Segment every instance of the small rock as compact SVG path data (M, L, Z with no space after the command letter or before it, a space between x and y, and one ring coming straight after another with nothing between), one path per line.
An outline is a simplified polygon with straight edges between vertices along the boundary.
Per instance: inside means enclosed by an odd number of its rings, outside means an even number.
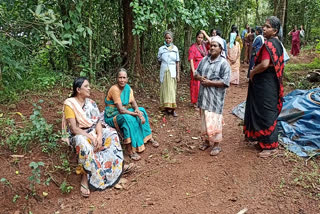
M152 201L147 201L147 205L154 205L154 202Z

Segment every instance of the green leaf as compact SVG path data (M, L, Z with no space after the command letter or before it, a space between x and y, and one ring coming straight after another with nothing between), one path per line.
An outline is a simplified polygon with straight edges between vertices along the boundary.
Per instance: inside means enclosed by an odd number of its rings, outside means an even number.
M92 30L88 27L86 27L87 31L90 36L92 36Z
M42 5L37 5L35 13L36 15L40 15L42 9Z

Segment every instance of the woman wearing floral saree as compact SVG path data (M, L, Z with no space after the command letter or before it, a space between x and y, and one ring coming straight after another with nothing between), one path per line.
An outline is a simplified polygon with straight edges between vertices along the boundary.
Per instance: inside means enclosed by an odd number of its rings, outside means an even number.
M228 50L228 52L227 59L229 63L231 68L231 72L230 83L233 84L238 85L239 83L239 76L240 64L240 60L241 50L240 45L236 40L237 35L236 30L236 28L233 28L231 33L230 34L230 41L227 46Z
M127 83L128 82L127 73L125 69L121 69L118 73L117 78L117 84L113 85L109 90L105 99L105 122L112 127L116 128L118 132L123 135L123 143L127 146L127 150L129 157L133 160L139 160L142 158L136 152L143 152L145 149L144 143L150 141L154 147L158 147L159 143L152 138L152 134L149 123L147 114L144 108L138 106L135 100L133 95L133 91Z
M79 165L77 168L77 174L82 174L81 185L80 191L83 197L88 197L90 193L89 187L95 190L103 190L116 184L119 180L123 170L123 153L117 133L112 127L103 127L100 120L99 121L100 114L99 110L95 102L89 98L90 94L90 88L88 80L84 77L80 77L75 80L73 84L73 93L70 98L66 99L64 102L62 125L62 130L69 132L69 137L63 140L75 147Z

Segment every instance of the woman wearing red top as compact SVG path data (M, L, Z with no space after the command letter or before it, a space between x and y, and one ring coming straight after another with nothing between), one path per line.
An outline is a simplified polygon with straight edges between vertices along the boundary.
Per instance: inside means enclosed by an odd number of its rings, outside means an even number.
M190 48L189 49L189 55L188 59L190 62L191 71L190 76L191 77L190 84L190 89L191 103L195 106L193 107L197 108L198 94L199 93L200 81L194 79L195 70L196 70L200 62L203 58L205 56L208 54L207 50L203 41L204 37L204 34L199 31L198 31L196 35L196 43L192 44Z
M290 31L288 35L291 35L292 37L292 44L291 53L293 56L297 56L299 54L300 50L300 29L299 31L296 25L295 25L293 30Z
M257 141L262 151L259 153L259 157L265 158L277 152L278 141L277 118L282 108L283 89L282 78L284 67L284 61L283 48L278 36L280 28L280 20L276 17L272 16L267 19L263 29L263 34L266 39L256 56L253 70L251 70L246 105L244 123L244 133L246 138L250 141Z

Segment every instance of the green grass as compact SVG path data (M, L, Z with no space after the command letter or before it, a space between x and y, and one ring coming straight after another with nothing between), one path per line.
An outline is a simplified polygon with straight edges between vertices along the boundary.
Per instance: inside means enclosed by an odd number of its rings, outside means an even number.
M285 72L296 71L307 70L320 69L320 60L319 58L315 58L311 63L307 64L304 63L300 64L286 64L285 67Z

